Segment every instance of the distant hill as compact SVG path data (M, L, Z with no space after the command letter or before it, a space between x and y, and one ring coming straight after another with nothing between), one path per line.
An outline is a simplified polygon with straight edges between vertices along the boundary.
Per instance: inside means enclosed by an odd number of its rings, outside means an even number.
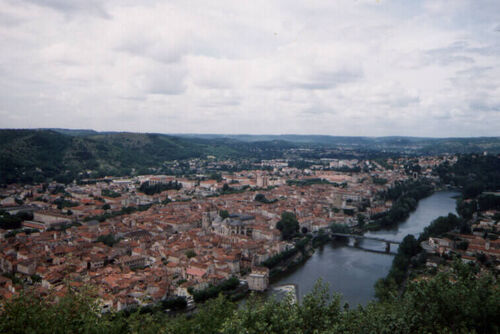
M404 137L400 136L376 137L358 137L338 136L316 135L293 135L289 134L283 135L225 135L203 134L176 134L176 136L187 138L195 138L206 139L225 138L248 142L268 141L277 140L298 144L309 144L322 145L328 147L336 147L359 148L375 150L385 150L395 152L412 152L418 154L468 153L477 153L487 151L491 153L500 153L500 137L451 138Z
M147 173L149 167L159 167L163 162L193 158L204 158L209 155L219 158L234 158L267 159L282 157L285 151L292 148L316 148L320 149L343 148L365 152L388 152L412 154L466 153L487 151L496 153L500 152L500 138L448 138L444 139L401 137L352 137L284 135L176 135L131 133L123 132L97 132L93 130L47 129L30 129L8 130L0 130L0 183L25 182L39 182L49 178L54 178L63 182L71 181L80 173L90 170L96 175L127 175L134 169Z
M105 175L124 175L129 173L131 168L140 169L160 166L163 162L168 161L205 157L211 155L221 158L263 157L272 158L278 156L281 149L291 147L289 143L275 141L263 143L247 143L225 138L220 138L208 140L197 138L183 138L160 134L118 133L102 133L84 130L38 129L40 130L0 130L0 183L43 181L46 177L56 178L62 181L72 180L78 173L88 170L98 171Z

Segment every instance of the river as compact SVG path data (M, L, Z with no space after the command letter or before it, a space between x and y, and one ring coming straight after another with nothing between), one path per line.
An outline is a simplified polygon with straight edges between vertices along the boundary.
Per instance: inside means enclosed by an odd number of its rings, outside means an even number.
M270 287L272 292L276 287L286 284L293 284L297 287L299 300L312 289L316 281L321 278L324 282L328 283L331 291L339 293L343 296L343 302L347 302L351 306L364 305L374 298L374 284L378 279L386 276L391 266L393 255L387 254L375 253L352 247L352 240L347 246L345 242L333 241L316 250L314 254L303 264L275 278ZM400 241L408 234L412 234L417 237L430 222L440 216L448 215L448 213L456 213L454 196L459 194L455 192L443 191L438 192L420 201L415 211L411 213L407 220L392 229L385 229L366 233L365 235L383 238L387 240ZM377 241L365 240L360 242L360 247L381 251L385 251L385 244ZM397 251L397 245L393 245L391 251Z

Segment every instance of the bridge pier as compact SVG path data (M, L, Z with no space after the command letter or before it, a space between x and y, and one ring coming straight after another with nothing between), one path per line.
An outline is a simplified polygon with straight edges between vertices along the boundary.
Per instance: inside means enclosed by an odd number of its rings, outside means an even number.
M390 243L388 242L386 242L386 250L385 248L386 253L389 253L390 251Z

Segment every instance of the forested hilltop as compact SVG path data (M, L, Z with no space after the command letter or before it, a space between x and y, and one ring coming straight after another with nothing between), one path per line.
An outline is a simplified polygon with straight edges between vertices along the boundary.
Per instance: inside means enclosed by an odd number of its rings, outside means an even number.
M117 133L100 133L79 131L29 130L0 130L0 183L26 182L24 183L43 182L47 178L53 178L57 181L67 183L77 178L78 174L87 171L93 171L92 177L131 175L134 168L139 173L148 174L148 167L157 167L166 161L213 156L219 158L273 158L281 156L282 149L290 147L288 143L276 141L272 142L248 143L227 139L207 139L182 138L159 134Z
M500 138L448 138L444 139L397 137L383 137L379 138L361 137L310 136L290 135L277 136L223 135L174 135L115 132L98 132L91 130L48 129L30 130L26 129L14 130L0 130L0 184L15 183L35 183L53 180L64 183L69 183L76 179L89 177L118 176L152 173L149 168L157 168L170 161L197 158L231 159L238 160L238 166L245 166L242 160L251 159L254 163L264 159L286 158L293 160L331 158L345 158L370 159L401 155L419 155L449 153L492 152L500 152Z
M393 152L401 152L427 155L448 153L457 154L476 153L486 151L493 153L500 153L500 137L449 138L434 138L393 136L381 137L359 137L339 136L317 135L233 135L185 134L179 136L186 138L203 138L207 139L224 138L228 138L248 142L279 140L297 144L314 144L329 147L364 148L366 149Z

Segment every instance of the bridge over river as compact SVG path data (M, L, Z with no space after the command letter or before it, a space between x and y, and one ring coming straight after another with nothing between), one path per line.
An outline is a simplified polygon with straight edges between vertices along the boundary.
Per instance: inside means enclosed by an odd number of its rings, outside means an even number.
M410 217L396 227L382 229L364 233L364 236L360 235L337 237L338 241L334 240L317 249L311 257L287 272L277 275L272 279L271 288L292 284L297 286L299 301L308 293L312 291L318 278L322 278L324 282L329 284L331 292L340 292L343 296L342 302L347 302L353 307L366 304L375 297L374 286L377 280L386 276L390 270L393 256L385 251L386 240L391 244L391 252L395 251L397 243L392 241L402 241L406 235L410 234L416 237L436 218L451 213L455 213L456 204L454 196L459 194L455 192L437 192L430 196L420 201L416 210L410 213ZM362 248L352 246L356 239ZM362 241L367 237L372 237L377 239ZM329 236L332 230L326 230ZM377 251L370 250L369 248L376 249Z
M335 233L331 232L329 236L334 237L351 238L355 240L354 245L355 247L362 248L360 247L359 246L359 241L362 240L368 240L379 241L385 243L386 245L385 253L390 253L390 245L393 244L398 244L402 243L400 241L390 240L384 238L378 237L368 236L352 234L339 233ZM371 249L366 249L364 250L378 252L380 251L369 250Z

